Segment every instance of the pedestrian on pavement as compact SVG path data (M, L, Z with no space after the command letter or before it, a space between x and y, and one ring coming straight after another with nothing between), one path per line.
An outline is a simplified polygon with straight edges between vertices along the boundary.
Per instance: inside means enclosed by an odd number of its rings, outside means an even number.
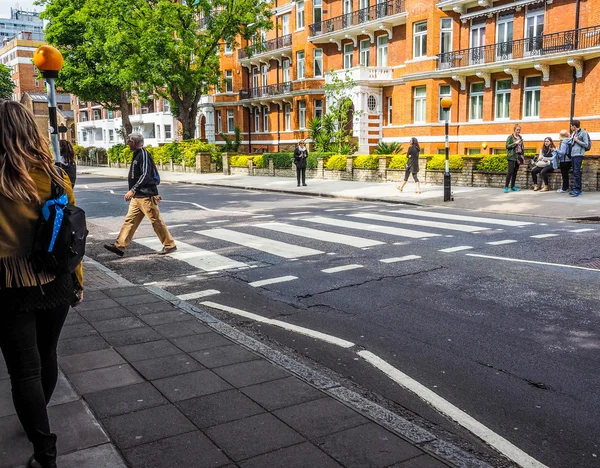
M58 374L57 357L57 343L70 306L81 302L83 278L81 264L74 274L53 275L43 269L37 273L32 258L32 252L42 205L51 197L51 181L63 188L71 204L75 203L73 192L66 175L62 176L55 168L55 162L46 141L39 131L32 114L16 101L0 101L0 305L0 345L10 377L14 407L28 439L32 443L34 452L27 467L56 468L56 436L50 429L47 407L56 386Z
M547 174L554 172L554 158L556 149L553 141L551 137L546 137L539 155L534 160L534 166L531 172L533 183L533 191L549 191L549 175ZM543 183L541 189L538 185L538 175L541 175Z
M60 140L59 144L60 150L61 162L57 162L56 165L65 171L67 174L71 183L71 186L74 188L76 181L76 170L75 153L74 149L72 145L69 141L65 140Z
M302 182L302 186L308 186L305 182L305 177L307 164L308 152L304 140L300 140L297 147L294 152L294 163L296 166L297 184L298 188Z
M556 150L555 163L555 169L557 165L560 170L562 178L562 187L556 191L559 193L569 193L569 175L572 165L571 157L572 141L569 133L566 129L562 129L559 135L560 143L558 149Z
M144 136L140 133L133 133L128 136L127 144L134 154L128 176L129 190L124 197L125 201L130 201L129 209L118 237L114 244L104 244L105 248L121 257L124 255L125 250L129 245L139 225L145 216L149 219L155 232L163 245L163 249L158 253L162 255L171 253L177 250L175 242L161 217L158 205L160 199L157 186L159 182L158 172L152 157L144 147Z
M591 146L591 141L589 135L585 130L580 128L580 120L573 120L570 125L572 140L572 147L571 152L574 181L574 188L570 195L576 197L582 195L582 168L585 152L589 150Z
M507 152L508 168L504 190L505 194L509 192L509 186L511 191L519 191L520 189L515 186L516 182L516 179L519 167L524 163L524 142L521 136L521 127L517 123L514 127L513 133L507 138L506 145Z
M417 138L412 137L410 141L410 145L407 154L408 159L405 171L405 175L404 180L401 186L396 188L402 192L404 188L408 182L410 174L412 173L412 177L416 184L416 189L415 194L421 194L420 183L417 175L419 171L419 163L420 147Z

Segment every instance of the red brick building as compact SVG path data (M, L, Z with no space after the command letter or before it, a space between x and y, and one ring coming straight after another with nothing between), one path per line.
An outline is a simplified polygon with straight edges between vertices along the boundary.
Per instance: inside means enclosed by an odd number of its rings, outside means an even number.
M29 32L21 32L11 38L5 38L0 45L0 63L12 69L12 78L16 86L13 95L14 100L21 101L25 92L36 93L41 93L45 92L44 80L39 78L32 61L33 55L37 48L45 43L40 36Z

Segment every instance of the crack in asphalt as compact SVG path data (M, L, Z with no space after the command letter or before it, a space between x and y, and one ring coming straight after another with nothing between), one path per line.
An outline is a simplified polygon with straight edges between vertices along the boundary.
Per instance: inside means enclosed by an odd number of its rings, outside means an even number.
M548 390L554 392L556 391L551 387L542 382L535 381L527 378L521 377L505 369L499 368L491 364L482 361L476 360L477 363L483 366L494 370L510 376L525 382L529 385L542 390Z

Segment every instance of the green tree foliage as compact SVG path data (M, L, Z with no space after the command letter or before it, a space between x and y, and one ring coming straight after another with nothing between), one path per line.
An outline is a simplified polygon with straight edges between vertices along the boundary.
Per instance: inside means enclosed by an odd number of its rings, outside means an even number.
M11 70L6 66L0 63L0 99L11 99L15 85L11 77Z
M399 154L403 152L403 147L400 143L396 142L386 143L381 141L377 146L375 150L374 149L374 154L383 155L388 155Z
M221 132L220 135L223 139L225 143L222 149L224 153L225 152L234 152L234 153L238 151L241 144L241 130L239 126L234 127L234 137L232 138Z

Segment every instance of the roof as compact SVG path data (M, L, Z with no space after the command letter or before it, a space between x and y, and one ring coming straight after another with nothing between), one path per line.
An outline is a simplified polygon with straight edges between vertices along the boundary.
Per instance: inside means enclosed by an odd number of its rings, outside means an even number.
M33 102L48 102L47 94L37 93L25 93L31 98ZM70 95L64 94L56 94L56 104L70 104L71 100Z
M66 110L58 109L58 112L63 115L66 119L74 119L74 111L70 110Z

